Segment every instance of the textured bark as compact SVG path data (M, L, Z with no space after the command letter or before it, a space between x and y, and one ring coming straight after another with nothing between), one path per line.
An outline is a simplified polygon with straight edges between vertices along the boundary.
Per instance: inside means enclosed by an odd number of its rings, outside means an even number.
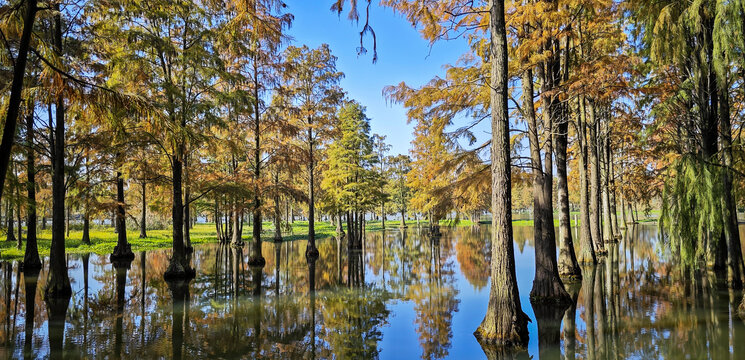
M493 221L491 229L492 233L491 284L489 303L485 317L475 333L479 342L487 348L503 346L523 348L528 344L527 316L522 312L516 278L512 228L511 205L511 171L508 110L507 105L507 46L503 0L489 0L491 51L493 55L491 66L491 116L492 138L491 144L492 208Z
M184 192L183 215L183 231L185 250L187 254L193 253L193 248L191 244L190 232L191 224L191 216L190 205L191 201L190 184L189 174L188 155L186 155L183 163L184 185Z
M111 256L112 261L130 260L134 259L134 255L129 244L127 239L126 222L126 218L124 192L124 181L121 172L117 170L116 173L116 202L117 200L116 213L117 243Z
M35 167L34 136L34 100L27 101L26 124L26 166L27 180L26 184L27 198L27 238L23 264L25 273L28 274L30 270L37 270L41 268L41 263L38 251L37 240L37 210L36 197L35 178L36 172ZM36 286L34 282L34 291Z
M54 128L52 166L52 239L50 247L50 255L48 276L45 294L45 298L49 301L56 304L64 299L68 301L71 295L71 287L68 275L65 252L65 176L64 172L65 156L65 115L64 100L61 94L56 97L56 119ZM62 23L59 11L59 3L54 6L57 12L54 18L54 44L57 51L62 54ZM65 310L61 311L63 315L66 310L66 301ZM50 319L50 331L52 327Z
M603 240L606 244L611 241L613 236L611 215L610 208L609 185L609 170L607 141L608 143L607 129L608 123L601 124L602 134L598 140L600 149L599 151L601 158L600 162L601 173L600 171L601 182L602 222L603 231L602 232Z
M182 279L187 278L193 275L193 270L191 270L187 260L183 235L183 230L184 224L183 219L182 178L183 164L179 155L171 157L173 185L172 193L173 249L172 255L167 269L164 274L165 279Z
M0 200L2 197L5 181L10 162L11 152L15 138L18 117L20 112L20 107L22 99L23 83L33 27L37 11L37 0L25 0L26 5L23 17L23 28L18 46L18 54L13 65L13 77L10 89L10 95L8 99L8 104L0 147ZM60 38L59 49L61 49L61 40ZM61 37L61 31L59 35Z
M590 230L596 256L604 254L604 245L601 232L600 217L601 206L600 205L600 167L598 151L598 126L595 108L593 100L587 99L587 107L589 118L588 124L589 132L589 141L588 145L589 151L590 175L590 196L589 200L590 208Z
M579 114L577 122L577 128L579 147L580 152L578 158L579 162L580 192L580 221L579 225L580 231L580 250L578 256L578 262L584 264L596 264L596 258L592 238L589 203L588 174L588 145L586 133L585 110L585 101L583 97L579 99Z
M556 144L555 150L556 154L557 184L557 192L559 204L560 220L560 228L558 270L561 277L570 278L576 280L581 279L581 271L575 253L571 229L570 207L568 195L567 162L568 122L568 116L562 117L557 125Z

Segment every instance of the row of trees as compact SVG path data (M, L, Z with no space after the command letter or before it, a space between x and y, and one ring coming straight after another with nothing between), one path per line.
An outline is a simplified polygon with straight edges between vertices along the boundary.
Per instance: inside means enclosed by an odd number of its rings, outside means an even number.
M110 260L125 267L134 257L127 236L128 224L138 224L141 238L147 237L148 224L159 222L172 227L173 251L164 277L175 281L192 277L190 227L200 215L214 220L219 240L242 247L245 220L251 227L252 250L249 265L263 268L265 261L261 252L262 226L266 217L274 221L274 240L281 240L283 225L294 221L298 206L308 221L308 262L319 256L315 243L315 220L327 215L340 226L345 221L353 245L359 248L366 214L376 211L384 220L387 213L400 213L405 219L410 193L405 180L410 161L407 156L390 156L384 136L371 134L364 107L348 98L339 83L343 76L329 47L292 46L286 32L294 17L283 11L285 3L275 0L229 1L18 1L0 3L0 29L4 45L0 58L0 76L10 79L1 92L5 124L0 153L0 196L6 201L9 238L18 226L18 247L22 247L22 226L26 223L24 271L38 271L41 266L37 246L36 224L52 217L52 244L45 297L50 301L69 299L71 291L65 260L65 237L69 235L70 219L82 219L82 243L91 244L91 225L110 218L119 236Z
M648 207L651 199L662 198L663 207L661 224L670 253L688 267L704 263L727 274L728 286L738 289L743 286L743 262L736 216L737 184L742 182L738 132L741 106L742 61L745 9L740 1L723 4L711 1L689 3L636 1L618 2L601 0L512 2L498 0L474 2L444 1L427 3L405 0L381 1L400 12L431 42L467 39L472 49L455 64L446 68L446 74L418 88L403 83L385 90L388 97L407 106L409 120L416 125L410 181L419 190L411 204L436 216L452 211L465 212L491 210L493 219L493 256L491 300L487 316L476 334L481 340L500 345L524 345L527 339L526 318L520 308L514 276L511 228L512 182L531 182L535 231L536 273L530 301L568 303L570 298L561 282L581 278L580 263L594 263L606 253L606 244L618 240L621 228L635 219L639 205ZM571 233L570 200L580 209L578 254ZM491 139L480 139L474 129L485 119L491 119ZM554 207L559 209L559 237L554 231ZM490 185L492 198L482 195ZM510 125L510 117L520 121Z

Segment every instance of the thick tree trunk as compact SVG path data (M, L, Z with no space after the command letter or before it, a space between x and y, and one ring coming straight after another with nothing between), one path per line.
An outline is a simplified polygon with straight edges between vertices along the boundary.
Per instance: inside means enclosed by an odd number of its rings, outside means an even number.
M557 192L559 204L560 216L560 230L559 247L558 270L561 277L577 280L581 279L581 270L578 264L574 248L571 227L570 209L568 193L567 160L568 126L569 122L568 113L563 112L564 118L560 119L557 125L556 144L555 153L556 151L557 187Z
M44 298L56 304L64 304L65 310L61 311L63 323L67 304L71 295L71 287L68 275L65 251L65 175L64 171L65 159L65 115L64 100L61 94L56 96L56 120L54 129L52 167L52 207L53 211L52 218L52 239L50 247L50 255L48 277ZM62 54L62 27L61 14L59 10L59 4L53 5L57 11L54 19L55 47L58 52ZM50 318L50 329L52 322Z
M37 11L37 0L25 0L26 5L23 17L23 28L18 46L18 54L13 65L13 77L10 89L10 93L2 137L0 144L0 200L4 188L6 176L9 167L12 148L15 139L17 123L22 97L23 83L33 27ZM61 38L58 46L61 48Z
M478 340L489 348L508 346L522 348L528 344L527 316L522 312L516 278L511 215L511 171L509 129L509 118L507 106L507 45L504 13L505 9L503 0L489 0L491 51L493 55L491 66L491 115L492 139L491 143L492 207L493 222L491 228L492 236L491 283L489 303L485 317L475 333Z
M112 262L118 261L133 260L134 256L127 238L125 202L124 195L124 180L121 171L116 170L116 191L117 193L116 202L117 200L116 213L117 243L110 258Z
M41 263L38 251L37 240L37 230L36 232L37 219L35 177L36 173L35 166L34 137L34 101L30 99L27 103L26 120L26 143L27 149L26 164L27 180L26 184L27 196L27 239L24 257L24 271L26 275L31 271L41 269ZM36 284L34 281L34 293Z
M164 278L169 279L183 279L192 276L193 272L190 268L186 255L183 233L183 206L182 189L183 185L182 178L183 164L180 155L172 156L172 173L173 183L172 196L173 250L169 265L164 274Z
M588 166L588 146L586 132L586 124L585 119L586 115L585 108L585 101L583 97L579 98L579 111L577 127L579 146L579 157L580 197L580 250L578 256L578 262L584 264L595 264L596 260L592 237L589 203L588 178L587 170Z

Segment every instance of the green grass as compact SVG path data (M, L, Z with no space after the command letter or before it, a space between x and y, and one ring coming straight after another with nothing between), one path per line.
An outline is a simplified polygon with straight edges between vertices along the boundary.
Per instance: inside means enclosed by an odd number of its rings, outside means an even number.
M92 227L90 231L91 245L81 243L82 231L78 230L72 230L66 240L66 253L90 253L105 254L112 253L117 242L117 234L113 231L113 227ZM139 239L139 229L127 229L128 240L133 252L157 249L170 248L172 244L172 232L170 228L161 230L148 230L146 239ZM198 224L190 232L192 245L218 242L214 224ZM16 249L16 242L6 242L4 235L0 239L0 259L22 259L25 251L25 240L23 249ZM295 221L291 226L290 232L283 229L283 240L288 241L306 239L308 232L308 221ZM48 256L51 243L51 229L40 230L37 235L39 252L41 256ZM316 222L315 227L316 238L321 239L336 236L335 226L327 222ZM264 222L262 237L262 241L272 241L274 232L272 223ZM383 229L380 221L372 221L367 223L367 231L378 231ZM243 240L250 240L251 227L245 224L243 231ZM386 229L398 228L400 221L386 221ZM471 221L462 220L456 225L461 226L471 225ZM407 225L416 226L416 221L408 221ZM448 226L448 221L440 221L441 225ZM425 221L420 221L422 225L429 223Z

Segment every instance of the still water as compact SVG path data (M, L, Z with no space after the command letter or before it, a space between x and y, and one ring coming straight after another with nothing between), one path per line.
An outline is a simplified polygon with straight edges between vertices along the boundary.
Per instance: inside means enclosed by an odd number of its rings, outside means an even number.
M439 240L432 241L419 228L368 233L363 251L348 251L345 240L328 239L317 242L321 256L313 267L305 263L305 241L262 244L266 265L262 270L246 266L250 245L241 250L215 244L196 248L192 260L198 276L187 284L167 284L162 277L168 263L169 251L139 252L128 268L115 269L105 255L68 256L73 295L63 319L58 310L50 311L42 299L46 270L36 279L19 272L18 262L3 262L0 268L0 358L42 358L57 354L69 358L291 358L478 359L486 356L472 334L484 317L489 296L489 228L484 226L446 229ZM532 227L515 227L517 276L523 309L531 319L528 355L534 359L658 359L745 359L745 323L734 314L742 294L720 287L711 274L683 272L669 261L657 243L657 225L636 225L618 245L612 245L607 260L593 268L584 268L584 282L567 287L577 302L564 312L541 312L538 320L528 298L534 275Z

